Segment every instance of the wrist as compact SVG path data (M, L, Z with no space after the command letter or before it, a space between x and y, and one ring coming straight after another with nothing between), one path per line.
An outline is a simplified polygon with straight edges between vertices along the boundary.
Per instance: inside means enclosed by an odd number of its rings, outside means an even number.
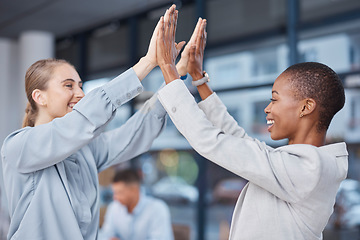
M203 73L202 78L201 78L197 80L193 80L192 83L193 86L198 87L208 82L209 81L210 81L209 75L208 75L206 71L203 71Z
M197 73L192 73L191 76L193 81L199 80L199 79L203 78L203 73L201 72L195 72Z
M182 60L184 59L182 57L176 65L176 68L180 76L183 76L187 74L187 69L186 69L187 67L185 63L187 61Z
M179 75L176 68L175 64L161 64L160 67L164 77L164 79L166 83L167 84L177 79L179 79Z
M184 68L176 66L178 72L180 76L186 76L187 75L186 68L187 67Z
M138 78L141 81L151 72L154 67L156 67L156 64L152 63L150 60L145 57L143 57L132 67Z
M156 67L157 65L156 61L152 61L146 54L144 57L140 58L139 62L141 62L146 65L149 66L147 67L152 69Z

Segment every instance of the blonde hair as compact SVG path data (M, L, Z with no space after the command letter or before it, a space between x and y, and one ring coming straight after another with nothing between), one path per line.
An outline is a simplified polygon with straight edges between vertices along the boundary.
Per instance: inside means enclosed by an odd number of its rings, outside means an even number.
M26 94L28 101L27 106L25 110L25 115L23 121L22 127L28 126L33 127L35 123L36 117L37 119L38 109L36 103L32 97L32 94L35 89L43 90L47 89L48 82L52 76L54 69L58 66L63 64L67 64L72 65L66 61L61 59L55 59L52 58L40 60L31 65L26 72L25 77L25 88Z

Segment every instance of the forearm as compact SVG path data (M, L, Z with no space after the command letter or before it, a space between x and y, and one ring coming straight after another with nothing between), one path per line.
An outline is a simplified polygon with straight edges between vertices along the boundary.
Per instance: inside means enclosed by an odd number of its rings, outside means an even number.
M137 63L132 67L138 78L141 82L152 70L152 69L156 67L156 65L155 65L145 57L142 57L139 61L138 63Z
M166 112L157 98L156 92L153 97L148 100L127 122L120 127L108 132L104 133L93 141L90 145L95 157L99 171L101 171L113 165L133 158L149 150L154 140L160 133L165 126Z
M197 89L202 100L204 100L212 94L213 92L209 85L206 83L203 84L198 86L197 85ZM199 79L203 78L203 76L201 72L194 72L193 74L192 72L192 77L193 81L199 80Z
M23 173L33 172L56 164L71 155L90 142L102 132L114 115L117 108L139 94L143 89L133 71L130 69L106 84L91 91L74 106L73 111L60 118L55 119L49 123L40 125L23 131L19 134L12 136L12 138L9 151L24 156L36 156L32 161L28 161L28 157L17 157L18 170Z
M203 84L197 87L197 89L202 100L204 100L212 94L213 92L209 85L206 83Z
M204 112L207 118L211 121L213 125L223 130L227 134L239 137L247 138L251 139L245 132L243 128L239 126L235 119L229 114L226 107L217 95L214 92L213 94L206 99L207 100L202 101L198 104L199 108Z

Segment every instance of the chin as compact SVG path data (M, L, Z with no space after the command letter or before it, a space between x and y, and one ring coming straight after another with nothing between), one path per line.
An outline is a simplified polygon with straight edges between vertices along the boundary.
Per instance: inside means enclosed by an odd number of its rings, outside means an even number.
M272 140L276 141L285 139L287 137L275 136L277 135L273 136L272 133L270 136Z

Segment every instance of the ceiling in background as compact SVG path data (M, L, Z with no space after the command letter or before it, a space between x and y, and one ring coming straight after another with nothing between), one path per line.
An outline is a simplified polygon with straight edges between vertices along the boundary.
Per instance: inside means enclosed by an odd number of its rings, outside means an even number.
M0 37L9 38L17 38L21 32L29 30L37 30L51 32L57 37L61 37L91 28L97 26L102 23L110 22L111 20L124 18L169 3L174 2L169 0L70 0L5 0L0 2Z

